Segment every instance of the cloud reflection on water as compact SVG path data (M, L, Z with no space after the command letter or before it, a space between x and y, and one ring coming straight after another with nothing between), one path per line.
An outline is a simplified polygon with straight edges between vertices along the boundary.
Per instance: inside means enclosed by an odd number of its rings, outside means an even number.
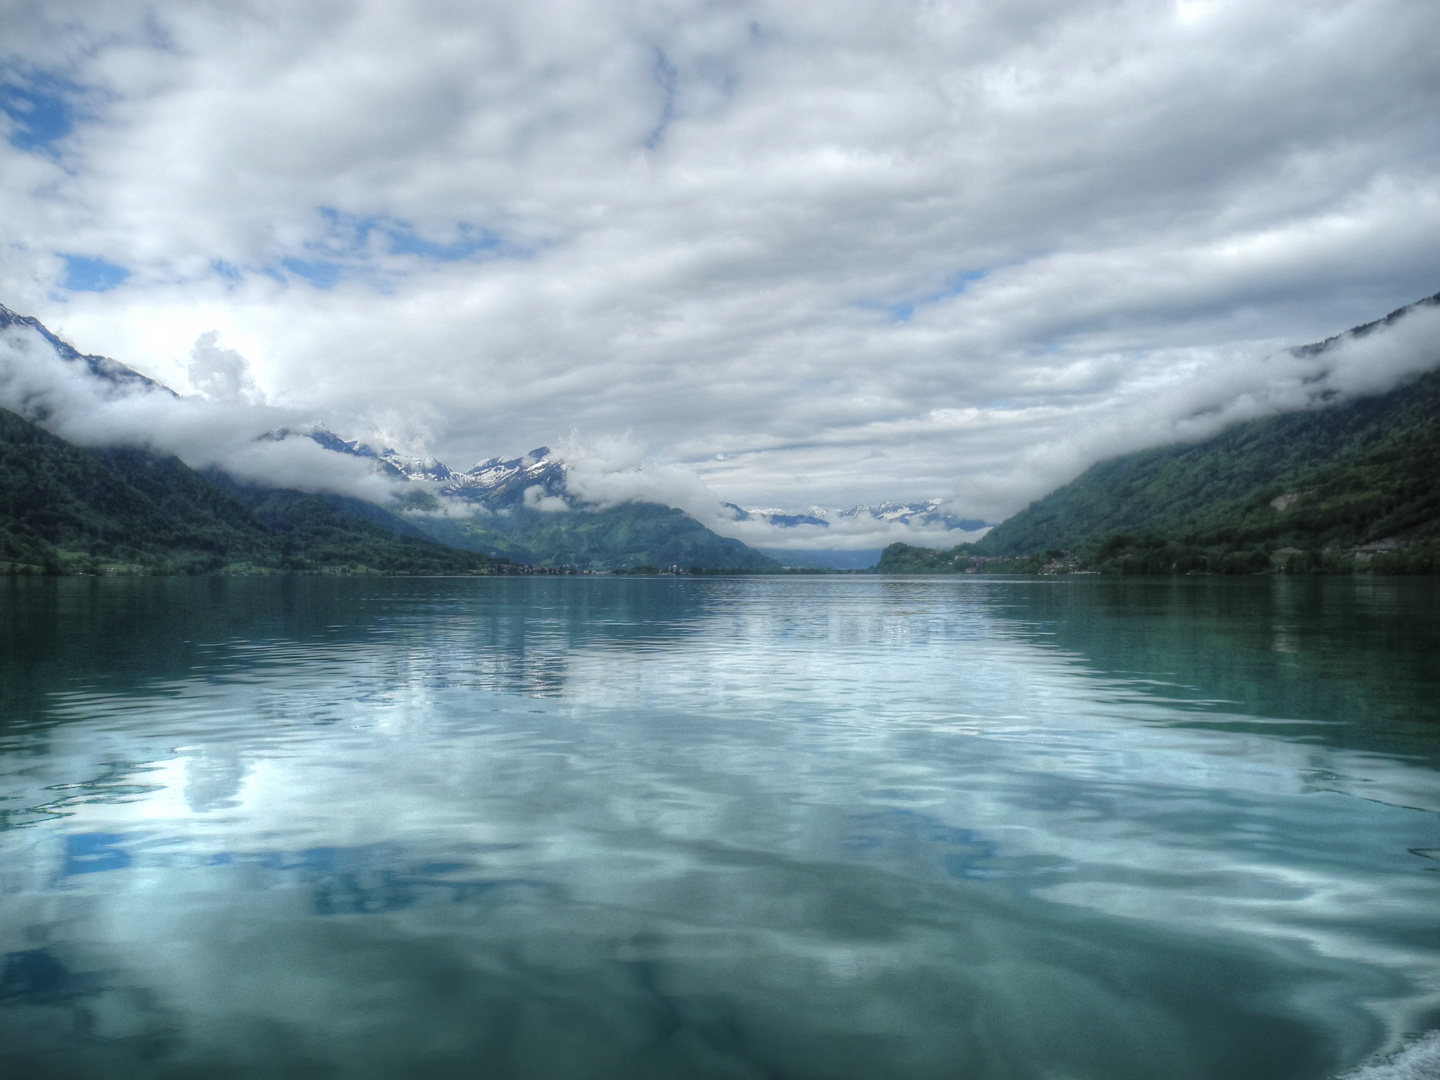
M531 1075L760 1075L769 1070L925 1077L968 1063L978 1076L1031 1076L1062 1065L1077 1076L1323 1076L1423 1023L1435 1010L1434 881L1414 849L1433 836L1440 781L1430 764L1372 746L1349 746L1327 718L1261 716L1174 678L1179 656L1128 673L1104 669L1075 645L1132 663L1139 654L1103 633L1108 593L1054 593L1051 583L848 580L375 583L274 620L278 583L230 583L210 622L179 616L192 664L121 685L103 668L59 686L5 734L3 882L0 947L17 967L7 1025L44 1006L37 947L101 998L149 1002L119 1041L166 1030L175 1060L257 1063L257 1030L286 1032L273 1063L305 1058L363 1076L435 1053L435 1076L481 1058ZM1214 624L1266 622L1273 596L1233 612L1185 593ZM1167 600L1152 596L1127 610L1165 615Z

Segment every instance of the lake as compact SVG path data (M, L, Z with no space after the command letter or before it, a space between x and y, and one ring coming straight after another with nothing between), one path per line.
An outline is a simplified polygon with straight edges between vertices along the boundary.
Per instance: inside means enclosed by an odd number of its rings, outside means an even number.
M736 578L210 579L0 580L0 1076L17 1077L963 1078L967 1080L1320 1080L1363 1065L1440 1024L1440 582L1431 579L1283 578L1140 580L813 576Z

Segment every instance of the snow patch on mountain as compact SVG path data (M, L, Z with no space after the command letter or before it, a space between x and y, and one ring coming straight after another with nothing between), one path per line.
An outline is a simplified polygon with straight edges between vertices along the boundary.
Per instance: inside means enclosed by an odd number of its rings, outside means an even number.
M760 521L773 526L786 529L807 526L829 528L834 524L870 521L965 532L974 532L988 528L990 524L981 519L963 518L942 509L945 501L937 498L921 503L900 503L888 501L872 505L861 504L845 509L832 509L812 506L802 511L773 508L743 508L733 503L723 503L724 507L731 512L735 521Z
M541 446L517 458L490 457L462 473L453 473L440 485L439 494L477 504L492 510L502 510L521 504L539 508L542 500L550 500L543 509L568 508L576 503L566 486L567 466L555 457L549 447ZM555 506L557 500L564 506Z

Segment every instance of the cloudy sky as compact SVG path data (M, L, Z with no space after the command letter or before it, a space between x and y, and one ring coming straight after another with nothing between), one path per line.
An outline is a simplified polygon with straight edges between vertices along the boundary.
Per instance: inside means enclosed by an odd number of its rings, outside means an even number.
M1275 355L1440 290L1440 26L1433 0L1124 0L579 2L20 2L0 0L0 303L39 318L83 350L110 355L188 394L277 406L465 468L481 457L561 442L618 467L639 460L742 504L794 507L947 496L955 513L998 520L1105 455L1195 433L1219 419L1283 406L1301 371Z

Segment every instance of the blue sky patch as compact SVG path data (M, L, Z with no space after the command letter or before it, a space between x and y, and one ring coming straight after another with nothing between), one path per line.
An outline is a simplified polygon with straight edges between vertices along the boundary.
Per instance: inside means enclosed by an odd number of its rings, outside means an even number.
M318 289L331 289L343 279L365 281L382 293L391 293L395 281L409 273L409 265L385 262L386 256L413 256L436 263L531 255L531 251L508 244L498 232L462 221L452 227L446 239L434 239L419 232L411 222L383 215L358 215L323 206L316 209L322 224L319 235L305 243L300 251L260 265L239 265L220 258L211 260L210 271L226 282L236 283L254 271L283 283L302 278Z
M373 240L378 240L388 254L411 254L441 261L457 261L499 248L500 236L490 231L462 222L456 227L454 240L447 242L435 241L421 235L410 222L385 216L363 216L346 214L331 207L322 207L319 212L328 223L328 235L312 247L332 255L363 256Z
M362 216L344 213L332 207L320 207L318 211L327 224L327 235L321 240L307 246L338 254L359 254L367 245L371 234L385 219L373 216Z
M324 260L311 261L292 258L284 258L281 263L288 271L306 279L318 288L331 289L339 279L341 268L337 263Z
M945 287L938 291L905 303L895 304L867 304L862 306L878 308L889 313L895 323L905 323L909 321L917 308L963 294L971 283L985 278L989 274L989 270L977 270L962 273L951 279Z
M453 229L451 240L437 241L420 234L410 222L385 216L353 215L327 206L317 209L325 224L323 235L305 245L303 256L288 256L263 271L278 280L286 280L280 269L305 279L318 288L330 289L343 277L356 277L368 280L383 292L389 289L385 269L372 261L379 255L410 255L440 262L452 262L501 253L503 239L495 232L462 222ZM238 280L242 270L219 259L211 264L216 273L229 280Z
M77 111L68 99L81 88L66 80L40 73L20 81L0 83L0 108L12 121L12 130L9 136L9 142L19 150L34 152L53 152L51 145L71 132L77 118Z
M64 288L74 291L105 292L124 282L131 275L128 270L98 257L64 254L66 274L63 284Z
M416 233L406 224L398 222L386 230L390 243L389 251L393 254L413 254L441 261L457 261L472 257L480 253L497 249L500 243L499 237L490 231L467 225L459 226L457 239L449 243L439 243L428 240Z

